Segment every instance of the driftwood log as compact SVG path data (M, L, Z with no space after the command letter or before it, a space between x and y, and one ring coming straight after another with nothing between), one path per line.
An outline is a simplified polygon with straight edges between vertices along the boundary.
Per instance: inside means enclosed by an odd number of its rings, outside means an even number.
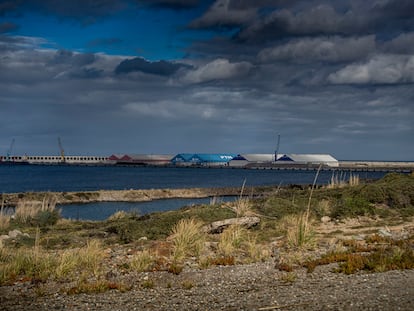
M239 225L249 229L259 224L260 222L260 218L255 216L244 216L246 217L232 218L214 222L208 225L204 226L204 231L210 234L217 234L223 232L223 230L232 225Z

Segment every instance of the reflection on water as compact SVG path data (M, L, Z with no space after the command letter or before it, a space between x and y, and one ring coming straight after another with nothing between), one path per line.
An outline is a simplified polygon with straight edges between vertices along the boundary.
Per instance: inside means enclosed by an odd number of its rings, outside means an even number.
M234 201L237 197L233 196L226 196L224 197L215 198L183 199L173 199L157 200L146 202L98 202L83 204L75 204L61 205L57 207L61 210L61 214L63 218L82 220L92 220L97 221L106 219L118 211L135 212L140 215L142 215L154 212L160 212L174 210L178 209L182 207L200 204L215 204L222 202Z

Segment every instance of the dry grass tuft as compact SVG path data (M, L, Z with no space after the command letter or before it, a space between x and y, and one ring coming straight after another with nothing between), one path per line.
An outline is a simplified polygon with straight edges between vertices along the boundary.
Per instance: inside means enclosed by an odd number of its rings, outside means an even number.
M332 174L330 181L327 186L328 189L342 188L348 186L356 186L360 184L360 180L359 175L351 173L350 174L348 180L347 179L346 173L345 173L341 171L339 174L334 172Z
M202 222L193 218L188 219L182 219L173 227L172 232L171 239L173 246L173 254L172 254L174 262L179 262L183 260L186 256L194 256L198 257L200 253L204 246L205 238L205 234L202 230L203 224Z
M55 196L51 195L45 195L42 202L34 201L20 200L17 205L15 211L15 217L16 221L23 223L27 223L43 212L53 213L55 211L57 200Z
M151 269L155 262L155 256L148 250L144 250L134 255L131 261L130 265L133 270L138 272L151 271Z
M232 225L227 228L221 233L220 238L218 245L218 250L219 254L226 257L234 255L235 251L241 249L242 245L247 239L247 230L239 225Z
M108 218L109 221L112 221L124 219L128 216L128 213L124 211L117 211Z
M4 203L4 198L2 194L2 198L0 208L0 230L6 229L9 227L10 223L10 216L5 214Z
M264 261L270 258L271 254L271 252L269 248L263 245L257 243L257 239L255 237L249 236L247 241L246 244L247 257L247 261L253 263L253 262L257 262Z
M252 205L250 200L248 198L244 198L243 195L244 190L246 182L246 180L244 180L240 193L239 197L234 203L230 205L230 208L236 213L236 217L252 216L256 214L252 211Z
M295 282L297 278L297 274L295 272L290 271L283 273L280 277L280 281L282 281L284 283L291 283Z
M297 215L288 215L282 218L281 223L282 227L286 230L286 236L288 244L292 247L305 248L310 248L314 246L316 242L315 237L314 230L312 225L307 217L305 213Z
M228 266L235 265L235 257L233 256L219 256L215 257L205 257L200 259L199 263L199 267L202 269L206 269L212 266Z
M40 246L39 239L39 231L37 231L35 246L31 248L9 249L4 247L0 249L0 280L0 284L11 282L18 278L22 278L32 280L38 280L45 281L49 278L60 280L62 279L78 277L80 275L91 275L97 278L101 273L101 265L104 255L103 250L98 242L94 240L89 242L85 247L74 249L69 249L62 252L52 253L45 252Z

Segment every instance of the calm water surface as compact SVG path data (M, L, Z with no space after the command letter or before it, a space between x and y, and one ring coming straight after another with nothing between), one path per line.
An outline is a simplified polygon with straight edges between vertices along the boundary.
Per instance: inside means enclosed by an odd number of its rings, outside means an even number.
M131 212L135 212L139 215L144 215L149 213L175 210L185 206L188 206L200 204L210 204L211 198L197 198L195 199L176 199L156 200L148 202L102 202L83 204L72 204L57 206L61 210L61 214L63 218L79 220L104 220L119 211ZM217 199L221 202L233 201L237 198L233 196L221 197Z
M76 166L40 166L35 165L21 166L0 166L0 193L36 191L80 191L138 189L178 188L199 187L224 187L228 186L237 187L242 185L245 179L248 186L267 185L312 184L316 171L276 170L259 170L216 168L202 168L128 167L104 166L100 167ZM385 172L359 172L360 178L366 178L377 179L383 176ZM327 184L332 175L332 171L321 171L318 180L318 184ZM350 174L344 171L343 175Z
M144 189L206 187L241 187L245 179L247 186L272 185L307 184L312 184L315 177L316 171L287 170L258 170L219 168L198 168L134 167L98 166L94 167L84 166L0 166L0 193L6 193L36 191L86 191L103 190ZM83 204L73 204L59 206L64 218L95 220L103 220L118 211L136 211L140 214L161 211L174 210L187 205L196 204L208 204L210 199L182 199L160 200L149 202L132 203L118 202L106 202ZM360 178L378 179L384 176L385 172L358 172ZM327 184L332 176L332 171L321 171L317 180L317 184ZM341 172L341 177L346 180L349 176L349 172Z

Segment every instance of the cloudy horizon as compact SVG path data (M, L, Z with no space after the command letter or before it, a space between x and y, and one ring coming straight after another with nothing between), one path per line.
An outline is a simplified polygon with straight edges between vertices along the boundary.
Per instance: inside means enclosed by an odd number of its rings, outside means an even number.
M176 154L181 152L200 153L273 153L278 135L281 135L280 153L327 153L341 160L363 160L414 161L414 0L257 0L217 0L213 1L183 0L28 0L22 1L0 0L0 156L5 154L15 139L13 154L52 155L59 153L57 138L60 137L66 154L105 155L120 153Z

